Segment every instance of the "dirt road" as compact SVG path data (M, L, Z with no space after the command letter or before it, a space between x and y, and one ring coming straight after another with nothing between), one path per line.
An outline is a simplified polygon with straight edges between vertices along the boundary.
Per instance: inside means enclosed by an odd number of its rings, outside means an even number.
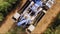
M50 8L41 20L40 20L35 29L31 34L41 34L47 29L48 25L52 23L53 20L57 15L60 11L60 0L56 0L56 3L52 6L51 10Z
M22 0L19 5L20 5L20 7L17 6L16 9L14 9L13 11L11 11L11 13L9 15L7 15L7 17L6 17L7 19L4 21L5 23L0 27L0 34L5 34L6 32L8 32L9 29L11 29L12 25L14 24L14 20L12 18L16 11L17 12L25 4L26 0ZM21 5L20 4L21 4Z

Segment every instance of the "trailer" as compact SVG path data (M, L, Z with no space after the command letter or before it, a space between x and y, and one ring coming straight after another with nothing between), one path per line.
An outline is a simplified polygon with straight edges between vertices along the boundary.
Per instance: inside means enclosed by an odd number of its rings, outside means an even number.
M37 1L37 0L34 2L35 1L31 1L29 5L28 5L26 9L25 7L25 10L20 13L16 13L14 16L15 21L17 18L17 24L15 25L20 26L22 26L20 27L26 28L26 32L31 33L35 28L38 23L42 18L45 14L46 12L47 14L47 9L48 11L49 7L50 9L53 4L53 0L51 1L52 0L42 1L43 0ZM52 4L51 6L49 3L50 1Z

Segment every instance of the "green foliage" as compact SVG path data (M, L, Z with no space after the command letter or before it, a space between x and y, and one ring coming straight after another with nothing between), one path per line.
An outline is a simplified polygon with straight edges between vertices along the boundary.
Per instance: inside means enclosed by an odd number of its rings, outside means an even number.
M17 0L4 0L10 3L15 4Z
M56 26L55 33L56 34L60 34L60 24L57 28Z
M4 16L7 15L8 12L9 12L8 10L10 10L11 7L12 7L12 4L15 4L17 0L0 0L0 13L2 14L0 15L0 21L2 21L4 18L2 17ZM3 16L2 16L3 15Z
M24 32L26 31L22 28L17 26L13 28L8 32L6 33L8 34L19 34L23 32Z
M0 23L3 19L4 18L2 13L0 13Z
M5 12L3 11L7 12L8 7L12 5L7 2L2 2L4 3L0 3L0 12Z
M15 4L17 0L0 0L0 13L1 11L5 12L3 11L7 12L8 8L12 6L12 4Z

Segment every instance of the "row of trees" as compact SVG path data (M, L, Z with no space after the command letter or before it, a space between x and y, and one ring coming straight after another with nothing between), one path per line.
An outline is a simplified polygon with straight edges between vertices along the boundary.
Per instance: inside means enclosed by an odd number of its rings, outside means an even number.
M0 0L0 23L2 21L7 14L12 8L13 4L15 4L17 0Z

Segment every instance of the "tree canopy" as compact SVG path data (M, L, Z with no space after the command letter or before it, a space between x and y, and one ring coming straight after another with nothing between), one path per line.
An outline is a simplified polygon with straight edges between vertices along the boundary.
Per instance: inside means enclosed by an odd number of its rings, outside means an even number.
M0 23L3 19L3 15L4 14L0 13Z
M4 18L4 17L9 11L8 12L9 8L11 8L13 3L14 4L15 4L17 0L0 0L0 20L1 22Z

